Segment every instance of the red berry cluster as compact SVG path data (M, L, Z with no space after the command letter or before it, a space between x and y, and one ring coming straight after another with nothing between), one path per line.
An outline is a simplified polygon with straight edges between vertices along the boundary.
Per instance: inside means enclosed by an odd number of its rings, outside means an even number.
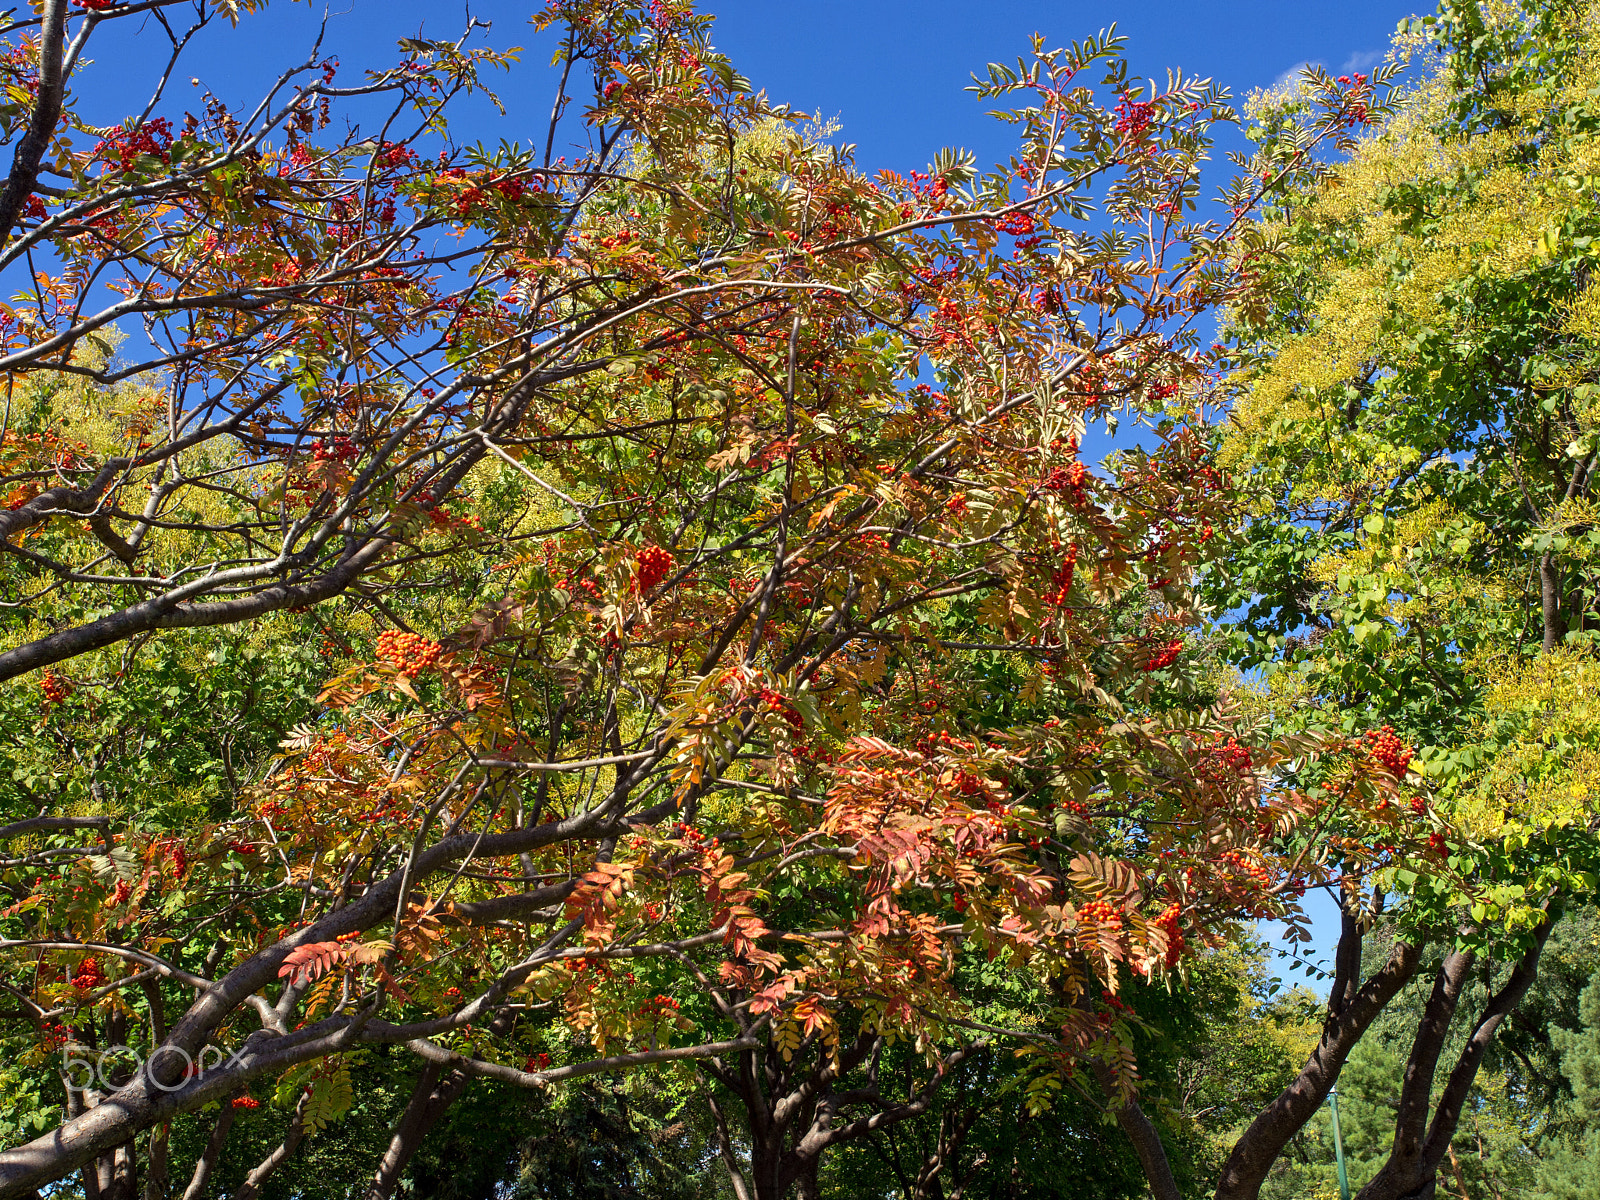
M1379 730L1370 732L1365 735L1371 755L1397 778L1403 778L1413 755L1412 749L1401 740L1391 727L1386 725Z
M167 162L173 139L171 123L165 118L151 118L135 129L121 130L95 147L94 155L109 161L115 159L123 171L130 171L135 161L142 155L149 155Z
M256 1109L260 1107L260 1103L256 1098L247 1095L234 1098L231 1103L232 1108L236 1109L251 1110Z
M73 692L73 688L70 682L47 668L40 680L40 687L46 702L50 704L59 704L65 701Z
M1034 232L1037 222L1032 213L1024 211L1019 211L991 221L991 225L997 230L1019 237L1028 235Z
M1152 672L1166 668L1174 663L1183 649L1183 643L1181 639L1176 639L1167 643L1157 651L1147 660L1142 669L1147 672Z
M987 789L978 777L969 772L958 772L954 779L958 792L964 796L988 795Z
M1101 996L1103 1001L1111 1008L1120 1012L1124 1012L1131 1011L1127 1005L1123 1002L1112 992L1108 989L1102 989Z
M75 1031L70 1027L60 1024L45 1024L40 1027L40 1034L44 1049L51 1051L57 1049L66 1044L69 1039L75 1035Z
M131 887L127 880L118 879L111 898L111 905L118 906L126 903L131 893Z
M317 461L336 461L343 463L359 456L360 448L346 436L336 436L331 442L326 438L319 440L313 451L313 459Z
M649 593L671 572L675 562L673 556L663 548L652 546L645 546L635 554L636 570L635 582L638 592L642 595Z
M510 178L487 179L481 176L470 176L462 168L451 168L435 176L436 183L466 182L467 186L452 199L448 200L457 216L468 217L474 210L483 207L490 192L510 201L520 200L528 189L528 185L522 180Z
M96 958L92 956L82 960L70 982L74 988L85 991L100 987L106 982L106 978Z
M1438 833L1429 835L1428 844L1430 850L1441 857L1444 857L1448 851L1448 847L1444 838Z
M380 152L377 157L378 165L383 168L391 168L403 166L415 166L420 160L418 154L408 146L384 141L380 147Z
M604 591L595 579L586 577L575 579L569 576L563 583L563 589L571 594L581 590L597 603L604 599Z
M1371 98L1372 90L1365 74L1358 73L1353 76L1339 76L1336 82L1347 90L1348 103L1345 125L1366 125L1372 123L1367 102Z
M657 995L645 1003L639 1010L640 1015L664 1015L677 1012L679 1008L679 1002L670 996L662 995Z
M771 689L763 688L757 694L769 711L778 714L798 732L803 728L804 719L797 709L781 694Z
M1110 901L1094 900L1081 905L1078 909L1078 916L1083 921L1105 926L1114 929L1122 929L1122 917L1120 911Z
M379 636L376 649L378 658L394 666L403 675L414 676L433 667L438 663L442 650L439 643L428 640L414 633L389 629Z
M1153 923L1166 934L1167 946L1164 958L1165 967L1172 968L1177 964L1185 948L1186 943L1179 926L1180 910L1179 904L1173 903L1167 906Z
M1119 103L1116 109L1117 119L1115 123L1116 132L1132 142L1142 139L1153 121L1156 111L1155 103L1134 101L1129 95Z
M1234 738L1230 737L1225 745L1217 749L1216 753L1223 763L1242 774L1249 772L1254 766L1252 756L1249 748L1238 743Z

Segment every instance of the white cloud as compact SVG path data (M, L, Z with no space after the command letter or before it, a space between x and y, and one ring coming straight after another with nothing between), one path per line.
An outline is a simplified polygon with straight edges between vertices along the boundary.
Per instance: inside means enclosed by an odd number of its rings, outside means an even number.
M1356 72L1365 72L1380 62L1383 57L1383 52L1378 50L1370 50L1354 53L1345 61L1340 70L1340 74L1350 74Z
M1284 71L1275 79L1269 90L1278 91L1299 86L1305 71L1312 67L1324 67L1323 62L1312 60L1303 60ZM1383 57L1382 50L1367 50L1351 54L1344 62L1337 73L1347 75L1357 72L1365 72L1379 63Z
M1315 64L1309 61L1301 61L1284 71L1276 78L1271 86L1270 91L1277 91L1298 86L1304 72Z

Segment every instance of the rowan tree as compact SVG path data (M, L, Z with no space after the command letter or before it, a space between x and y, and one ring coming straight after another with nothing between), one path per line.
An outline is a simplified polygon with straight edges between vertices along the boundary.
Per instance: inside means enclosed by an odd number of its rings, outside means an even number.
M292 659L317 627L331 663L315 706L279 749L208 780L184 824L137 820L139 791L22 809L0 834L23 841L6 864L6 980L38 1055L103 1056L93 1086L68 1071L64 1121L0 1155L0 1196L24 1195L81 1170L85 1191L124 1198L172 1176L170 1129L214 1111L187 1190L202 1192L240 1119L265 1103L289 1113L280 1143L243 1173L247 1196L350 1107L367 1055L402 1046L421 1066L368 1194L391 1196L422 1140L476 1077L534 1088L661 1063L807 1063L829 1076L902 1043L949 1066L991 1038L1020 1039L1037 1054L1040 1105L1082 1064L1153 1163L1117 993L1129 977L1164 978L1241 916L1295 916L1299 891L1329 875L1317 834L1330 808L1384 806L1400 774L1313 731L1271 740L1229 708L1177 704L1196 576L1233 512L1194 400L1206 370L1194 322L1232 294L1230 228L1194 216L1198 171L1226 99L1206 81L1135 79L1111 34L992 67L975 87L1017 126L1016 154L988 172L949 152L923 172L875 174L737 76L687 3L554 2L534 22L558 47L555 113L535 149L452 150L448 105L510 56L457 43L407 42L402 64L346 89L326 59L291 72L266 106L163 118L161 103L78 151L63 79L97 25L167 4L72 8L49 0L10 62L38 91L18 111L6 260L56 263L14 317L7 367L28 422L7 434L12 506L0 521L11 602L0 673L39 671L38 722L62 746L79 711L166 646L192 656L217 631L245 624ZM1048 982L1027 1022L994 1027L954 982L964 956L991 956ZM1129 408L1162 416L1148 445L1097 469L1079 459L1086 423ZM765 1200L810 1183L830 1125L787 1173L783 1139L751 1154L750 1191ZM125 317L142 316L154 357L109 358L90 338ZM388 97L394 111L327 141L335 103ZM1301 144L1345 135L1351 100L1333 92ZM110 279L128 299L92 313L87 298ZM38 190L45 142L64 183ZM114 1043L134 1044L143 1066L103 1057ZM1014 679L1016 706L984 689Z

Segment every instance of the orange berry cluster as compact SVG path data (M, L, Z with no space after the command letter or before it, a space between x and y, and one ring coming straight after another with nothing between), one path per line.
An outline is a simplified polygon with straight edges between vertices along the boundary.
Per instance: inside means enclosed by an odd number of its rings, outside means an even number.
M260 1107L260 1102L253 1097L246 1095L237 1097L232 1100L231 1105L234 1109L252 1110Z
M647 546L640 549L635 556L636 568L636 585L638 592L642 595L652 591L671 571L675 562L673 556L663 548L652 546Z
M1158 650L1147 660L1142 669L1147 672L1152 672L1166 668L1176 661L1183 648L1183 643L1181 639L1176 639L1167 643Z
M1103 900L1093 900L1082 905L1077 909L1080 920L1106 926L1113 929L1120 929L1122 925L1122 916L1114 904Z
M58 675L52 670L46 669L40 681L40 687L45 699L48 704L59 704L65 701L72 693L73 689L70 681Z
M1081 463L1074 463L1069 467L1064 469L1059 467L1052 468L1043 481L1043 487L1048 490L1060 493L1066 491L1081 492L1087 482L1088 474L1087 468ZM1074 501L1081 501L1081 494L1074 497Z
M1227 851L1220 856L1223 862L1231 866L1235 874L1242 875L1263 886L1270 884L1272 876L1271 872L1262 864L1252 860L1237 851Z
M1065 607L1074 577L1078 548L1074 545L1069 547L1062 565L1054 574L1052 580L1052 588L1044 594L1043 598L1046 603L1054 607Z
M1391 727L1386 725L1379 730L1365 734L1371 755L1397 778L1403 778L1413 755L1412 749L1401 740Z
M387 630L379 636L377 644L377 657L395 667L403 675L414 676L437 665L442 652L441 646L414 633L395 630Z

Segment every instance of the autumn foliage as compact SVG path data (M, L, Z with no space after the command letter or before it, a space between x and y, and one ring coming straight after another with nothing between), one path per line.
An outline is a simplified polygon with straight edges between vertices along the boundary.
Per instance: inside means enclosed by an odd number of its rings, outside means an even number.
M1396 805L1410 753L1387 733L1366 744L1314 730L1278 738L1204 688L1195 584L1238 514L1207 430L1210 365L1195 323L1236 294L1230 237L1260 187L1221 226L1196 216L1197 170L1226 99L1205 80L1135 81L1109 36L990 68L975 90L1012 114L1016 152L990 171L950 152L921 172L873 171L738 76L687 3L560 0L534 20L567 68L550 149L453 150L440 139L454 102L512 59L462 43L410 42L401 63L347 86L331 58L306 65L273 105L135 120L60 158L67 184L17 205L0 266L38 257L33 299L0 312L6 368L37 416L5 437L6 678L41 669L35 723L62 757L110 721L115 690L140 686L145 644L225 662L236 629L284 675L306 673L306 700L247 762L218 730L217 760L153 815L130 789L62 811L18 797L4 916L6 977L42 1047L64 1020L85 1052L120 1037L153 1052L36 1140L0 1154L0 1195L22 1195L76 1170L132 1173L134 1138L272 1083L296 1143L346 1112L363 1050L402 1047L433 1069L534 1087L662 1062L863 1062L867 1047L902 1043L951 1062L980 1034L1029 1051L1038 1105L1090 1065L1123 1108L1139 1087L1118 992L1134 981L1175 980L1240 917L1297 917L1303 891L1426 836L1398 823L1375 849L1355 835ZM1001 961L1040 980L1042 1000L994 1028L955 981L967 961ZM1120 412L1148 419L1145 443L1094 465L1081 452L1091 427ZM51 3L28 51L50 67L54 39L120 9ZM127 364L102 343L114 321L137 312L158 341L149 361ZM339 104L393 100L382 135L339 123ZM755 1154L755 1194L780 1195L792 1168ZM1359 119L1340 93L1316 135L1339 139ZM117 709L119 744L137 742L148 716ZM226 1060L190 1076L181 1066L210 1046ZM94 311L107 279L125 298Z

